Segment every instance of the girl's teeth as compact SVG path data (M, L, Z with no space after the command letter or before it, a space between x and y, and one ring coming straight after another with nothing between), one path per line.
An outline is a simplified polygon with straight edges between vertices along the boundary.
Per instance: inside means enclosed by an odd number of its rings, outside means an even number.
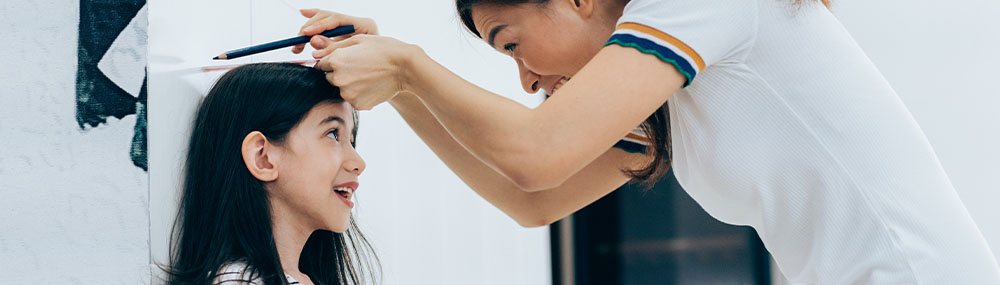
M349 199L353 196L353 190L349 188L339 187L338 188L334 188L335 192L336 192L346 198Z

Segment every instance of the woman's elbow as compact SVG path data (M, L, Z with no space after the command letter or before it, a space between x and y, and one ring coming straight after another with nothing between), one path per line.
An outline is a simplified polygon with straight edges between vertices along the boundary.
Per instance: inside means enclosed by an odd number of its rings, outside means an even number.
M521 190L527 192L536 192L548 189L556 188L564 183L566 179L560 177L547 172L528 169L520 169L508 172L508 176L513 183Z
M562 185L571 175L563 172L557 164L549 163L542 159L537 158L529 159L518 159L509 161L502 166L500 170L521 190L527 192L535 192L558 187Z
M531 217L529 218L525 218L515 219L516 222L521 226L525 228L533 228L547 226L559 220L547 217Z
M520 141L508 144L501 150L490 152L484 161L491 161L493 168L507 178L521 190L527 192L534 192L557 187L571 176L562 174L559 157L539 150L536 143Z

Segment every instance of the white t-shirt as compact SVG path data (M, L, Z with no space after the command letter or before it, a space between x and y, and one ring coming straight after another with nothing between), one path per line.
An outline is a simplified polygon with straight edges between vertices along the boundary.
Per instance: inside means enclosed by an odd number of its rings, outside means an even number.
M215 279L212 281L212 285L265 285L263 279L258 276L251 276L252 270L245 262L234 262L222 266L217 274ZM301 283L297 281L291 276L285 273L285 277L289 285L296 285Z
M963 284L1000 284L1000 270L985 241L963 205L918 125L892 88L830 11L817 1L805 0L797 6L790 0L630 0L609 43L633 48L670 63L688 78L688 83L669 100L674 172L682 187L712 216L726 223L753 226L785 276L794 283ZM914 58L914 68L921 68L920 58Z

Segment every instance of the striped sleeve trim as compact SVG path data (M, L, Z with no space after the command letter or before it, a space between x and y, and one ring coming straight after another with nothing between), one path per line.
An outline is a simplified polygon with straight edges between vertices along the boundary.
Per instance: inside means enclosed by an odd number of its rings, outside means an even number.
M667 34L648 26L636 23L627 22L619 25L614 33L605 46L614 44L619 46L635 48L641 52L653 55L665 62L669 63L675 66L681 74L687 77L683 87L688 86L698 73L705 68L705 63L698 53L681 41Z
M646 154L648 146L650 145L650 141L645 135L640 126L636 128L613 146L616 148L618 148L630 153L639 153Z

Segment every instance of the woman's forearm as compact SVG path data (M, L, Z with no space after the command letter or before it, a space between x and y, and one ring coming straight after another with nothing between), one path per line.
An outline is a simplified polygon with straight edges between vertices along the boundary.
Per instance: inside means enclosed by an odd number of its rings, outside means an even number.
M451 136L432 115L418 98L411 94L404 93L389 101L408 124L442 161L475 192L523 226L530 227L547 225L572 213L612 191L627 181L628 177L619 170L624 167L634 167L646 161L642 155L627 153L617 149L610 150L558 187L535 192L526 192L475 157L456 141Z
M397 96L389 102L397 111L410 127L453 172L478 194L523 226L541 226L547 219L545 213L539 212L546 207L537 207L536 202L545 202L531 199L530 194L520 189L511 181L486 165L481 161L473 156L450 135L437 121L418 98L411 94L404 93Z
M559 150L554 148L554 140L550 138L542 122L535 120L533 110L516 102L485 90L462 79L426 56L415 57L412 68L416 77L406 80L412 84L406 87L422 98L427 107L448 131L452 135L467 149L482 161L507 177L516 184L525 189L536 190L555 187L576 170L554 173L562 169L554 165L558 162ZM550 178L562 175L563 179L532 179L538 177Z
M418 48L405 58L402 87L415 93L448 132L472 154L516 183L522 188L529 190L549 189L560 185L604 153L663 104L685 82L685 78L673 67L633 49L614 46L610 46L603 49L552 96L537 108L532 109L478 87L462 79L428 57Z

